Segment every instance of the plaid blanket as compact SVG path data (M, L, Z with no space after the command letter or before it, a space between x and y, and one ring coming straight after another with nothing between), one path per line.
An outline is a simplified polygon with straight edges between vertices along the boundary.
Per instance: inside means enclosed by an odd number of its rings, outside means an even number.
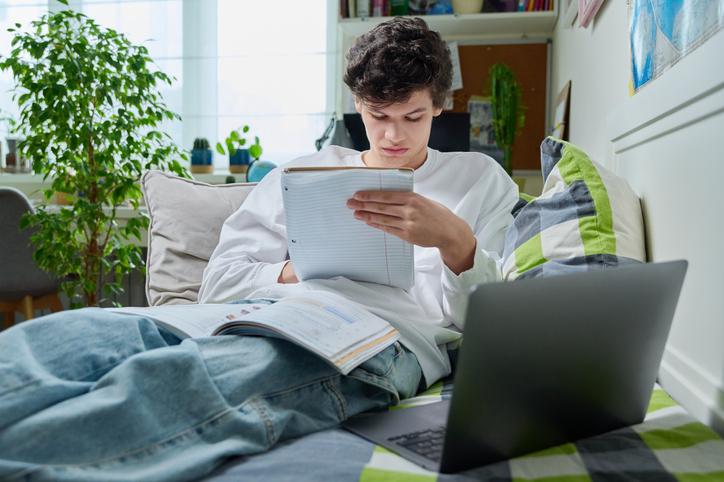
M205 480L209 482L248 480L296 481L403 482L461 482L482 481L539 482L658 481L705 482L724 481L724 441L708 427L692 418L657 385L653 392L645 421L640 424L484 467L455 474L439 474L427 471L385 449L341 429L324 431L282 444L268 453L233 461L222 467ZM403 401L396 409L438 401L449 397L453 385L440 382L415 398Z

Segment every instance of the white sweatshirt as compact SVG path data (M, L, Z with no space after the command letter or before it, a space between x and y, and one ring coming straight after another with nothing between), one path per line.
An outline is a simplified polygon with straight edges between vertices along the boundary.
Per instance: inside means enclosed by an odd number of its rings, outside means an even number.
M427 160L414 172L414 192L442 204L468 223L478 240L473 268L456 275L443 263L438 249L415 246L415 286L408 291L388 286L354 281L340 277L327 280L311 280L293 284L279 284L277 280L288 258L286 228L280 184L281 169L272 170L255 188L237 211L226 220L217 245L205 270L199 294L199 303L217 303L248 298L266 298L279 299L308 290L331 291L359 304L388 321L400 331L402 343L417 356L428 386L451 371L445 344L459 338L464 322L468 293L475 284L500 280L500 254L503 248L505 233L512 220L511 211L518 198L517 186L494 160L482 154L469 152L443 153L428 148ZM331 145L315 154L294 160L284 166L364 166L360 152Z

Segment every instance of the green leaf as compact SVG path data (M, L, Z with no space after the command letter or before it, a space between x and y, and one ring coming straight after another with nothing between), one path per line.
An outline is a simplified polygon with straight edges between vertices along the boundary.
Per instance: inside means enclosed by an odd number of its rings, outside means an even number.
M260 145L258 144L254 144L249 147L249 152L250 156L254 159L258 159L260 158L262 153L262 149Z

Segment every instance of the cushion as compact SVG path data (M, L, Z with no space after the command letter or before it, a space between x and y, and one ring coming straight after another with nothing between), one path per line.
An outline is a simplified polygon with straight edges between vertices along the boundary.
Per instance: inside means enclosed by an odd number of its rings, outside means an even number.
M150 219L148 242L146 284L146 294L149 305L196 303L204 269L217 244L222 226L227 218L238 209L255 184L247 183L213 185L180 177L159 171L147 171L142 178L142 188Z
M592 270L645 261L644 229L640 201L626 181L592 160L577 146L548 136L541 144L541 163L544 185L542 194L536 198L522 200L513 211L514 221L507 233L503 258L503 278L509 280Z

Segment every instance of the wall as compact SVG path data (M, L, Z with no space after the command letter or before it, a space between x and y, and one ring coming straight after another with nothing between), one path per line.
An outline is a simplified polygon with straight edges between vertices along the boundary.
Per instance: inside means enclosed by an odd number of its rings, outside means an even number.
M646 225L648 258L653 261L687 258L689 266L659 374L659 383L695 416L724 434L724 276L724 264L720 247L724 232L721 213L717 213L719 180L724 176L724 68L720 60L724 44L723 30L631 97L628 92L629 65L627 12L625 2L611 1L606 4L590 29L567 29L560 21L556 28L553 50L553 93L557 92L568 79L572 79L571 141L581 146L596 159L626 178L641 198Z
M628 84L629 74L629 52L627 40L627 13L625 2L615 0L605 2L589 29L566 26L560 17L554 33L552 76L552 97L556 97L567 81L571 80L569 132L571 141L585 149L594 160L605 164L609 150L605 133L607 117L612 107L620 105L629 98Z

